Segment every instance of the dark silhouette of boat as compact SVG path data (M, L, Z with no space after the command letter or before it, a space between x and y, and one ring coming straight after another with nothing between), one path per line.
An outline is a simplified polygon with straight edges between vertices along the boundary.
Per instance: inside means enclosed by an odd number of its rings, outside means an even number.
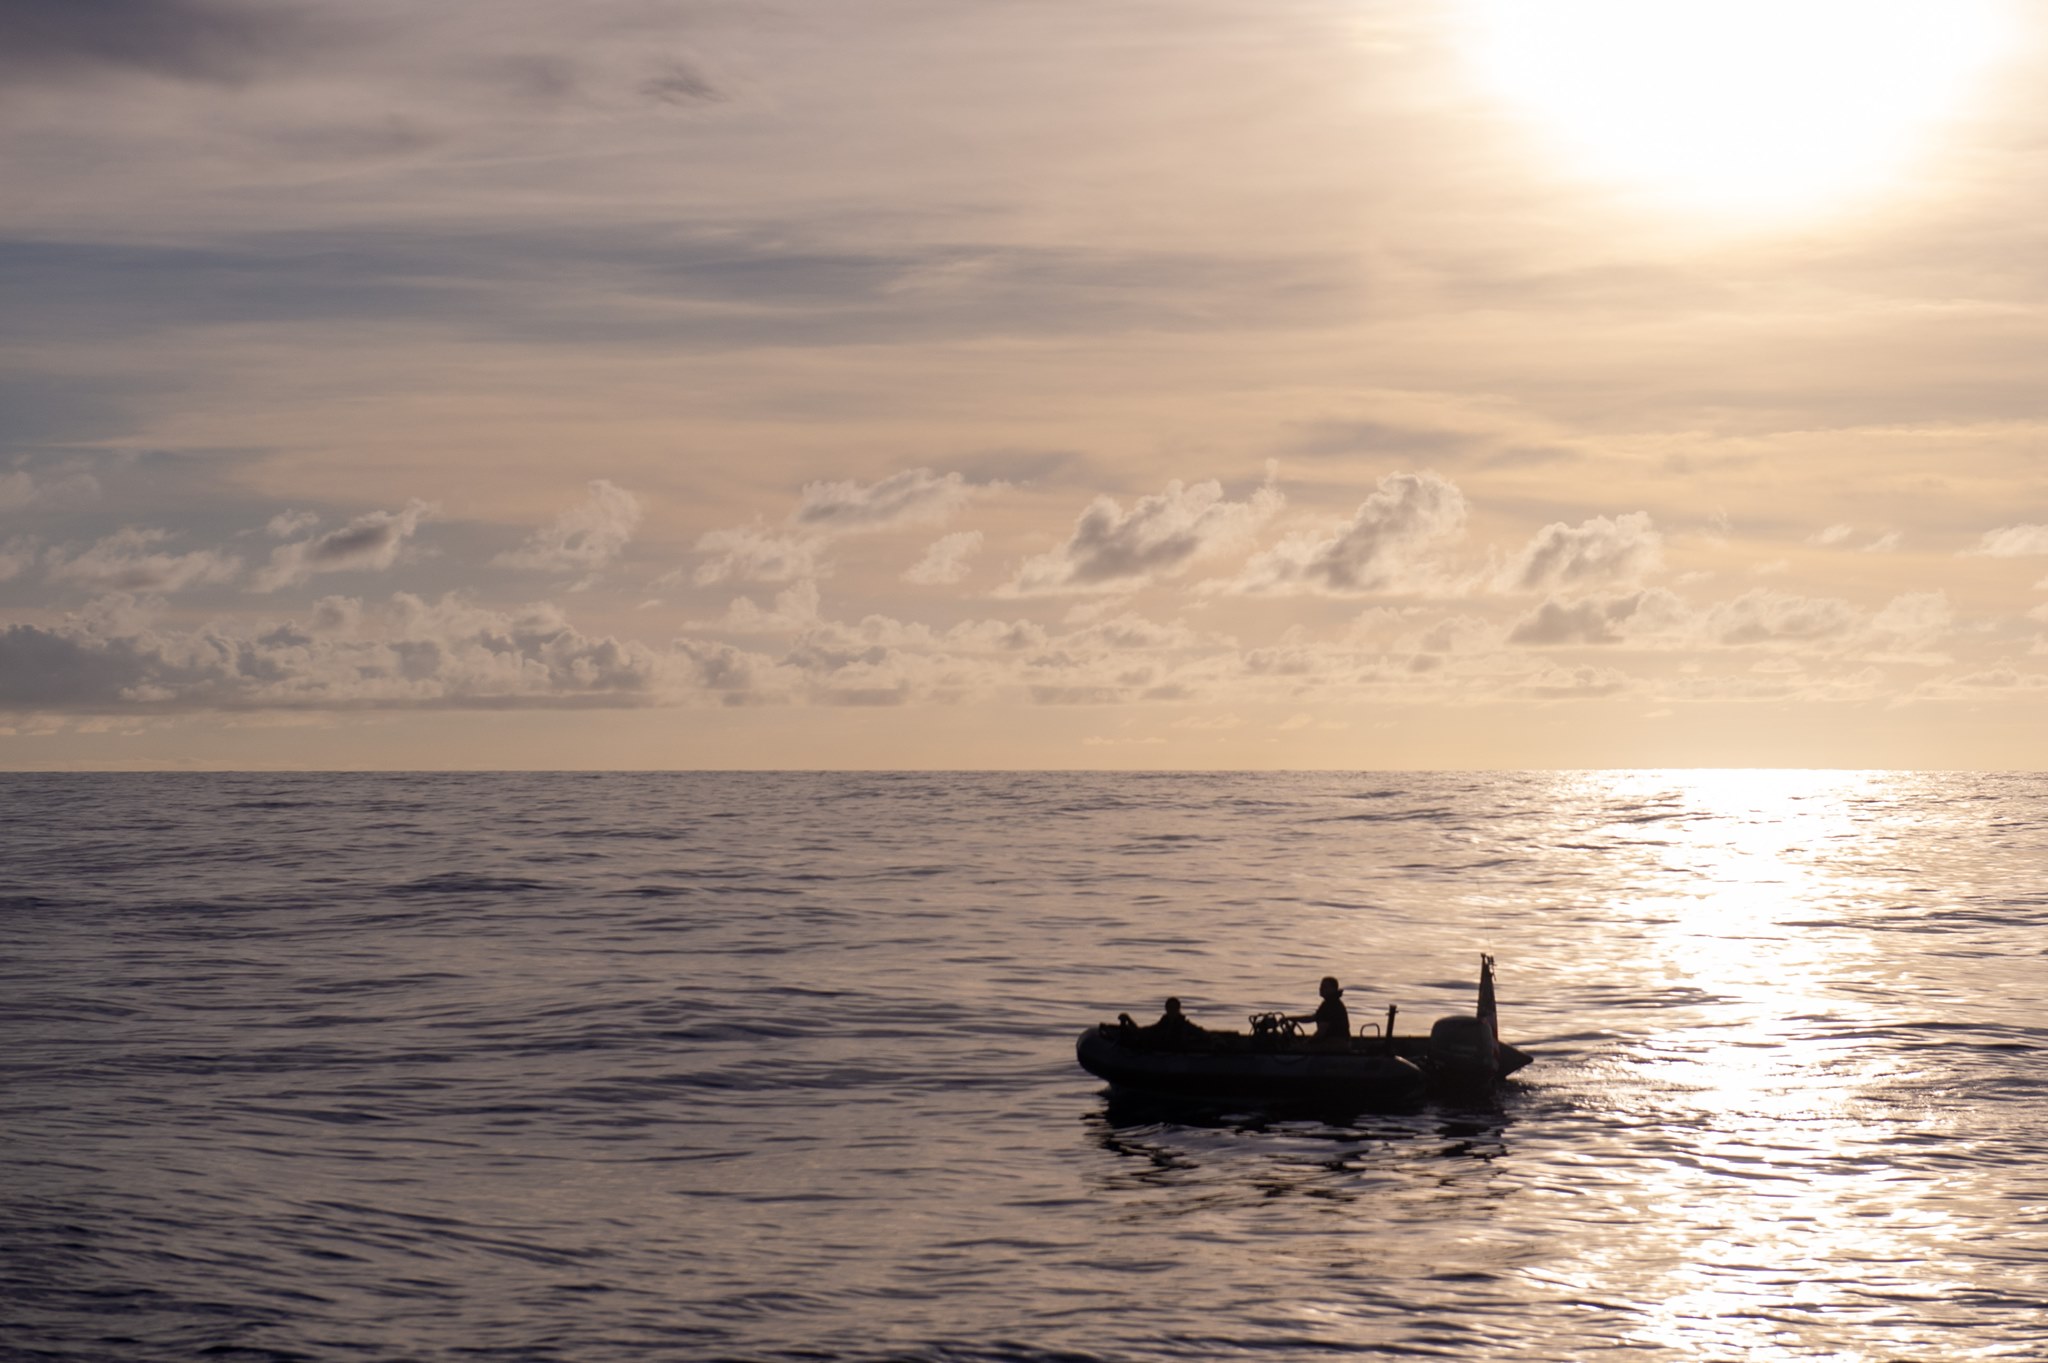
M1081 1033L1076 1047L1079 1064L1120 1091L1206 1101L1394 1103L1427 1095L1485 1090L1530 1063L1535 1057L1499 1040L1492 957L1482 955L1477 1012L1437 1019L1426 1036L1393 1035L1398 1009L1388 1009L1386 1029L1369 1022L1339 1044L1304 1037L1297 1022L1272 1012L1250 1015L1250 1033L1183 1028L1137 1027L1128 1021L1100 1024Z

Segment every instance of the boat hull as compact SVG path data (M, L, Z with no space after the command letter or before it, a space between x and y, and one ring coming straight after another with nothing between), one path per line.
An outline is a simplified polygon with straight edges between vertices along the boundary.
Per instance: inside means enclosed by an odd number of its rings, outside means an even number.
M1120 1090L1181 1098L1224 1101L1392 1103L1420 1096L1428 1085L1428 1078L1418 1064L1396 1055L1309 1050L1157 1050L1126 1044L1112 1027L1090 1027L1076 1041L1076 1057L1083 1068Z

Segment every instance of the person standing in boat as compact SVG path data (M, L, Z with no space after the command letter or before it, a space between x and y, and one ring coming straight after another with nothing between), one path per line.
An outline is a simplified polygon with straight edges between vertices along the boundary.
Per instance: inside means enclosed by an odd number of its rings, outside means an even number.
M1322 1001L1315 1013L1293 1016L1288 1020L1299 1023L1314 1022L1316 1029L1312 1039L1320 1046L1348 1046L1351 1032L1347 1008L1342 1000L1342 990L1336 977L1326 976L1320 982L1319 991Z

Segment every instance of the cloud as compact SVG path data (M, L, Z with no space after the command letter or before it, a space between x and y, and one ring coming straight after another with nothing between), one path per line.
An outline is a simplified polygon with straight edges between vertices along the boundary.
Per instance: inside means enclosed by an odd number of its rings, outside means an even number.
M10 581L26 572L35 563L38 553L38 542L26 536L14 536L0 543L0 582Z
M696 627L731 633L795 633L811 628L819 623L820 590L814 580L802 579L777 595L771 609L764 610L748 597L740 597L732 601L723 620L702 623Z
M728 706L756 705L788 699L791 680L785 668L771 659L721 642L684 639L677 642L676 653L696 687Z
M1405 458L1454 456L1483 444L1483 438L1467 432L1387 423L1371 420L1343 420L1327 419L1300 424L1297 435L1285 447L1289 454L1306 457L1349 456L1391 456Z
M842 536L878 532L943 521L977 493L999 485L974 485L958 473L941 474L919 467L867 484L854 481L823 481L806 484L789 519L793 529L779 532L757 524L708 531L699 537L694 549L711 557L689 575L697 586L726 582L750 582L770 585L819 577L830 571L824 555L832 541ZM915 582L955 581L965 573L964 559L981 541L977 531L942 539L910 573L958 571L955 577L905 577ZM659 577L652 585L657 589L678 583L684 574L679 570Z
M1759 587L1708 610L1703 625L1708 638L1727 646L1784 643L1808 643L1846 636L1857 622L1857 613L1847 602L1833 598L1811 598Z
M323 602L308 625L211 626L183 632L158 629L119 597L52 628L16 624L0 632L0 707L82 711L404 708L463 706L478 708L647 704L690 678L687 660L634 643L581 634L552 606L540 604L505 612L482 610L452 595L433 602L402 593L376 608L339 598Z
M1662 540L1647 514L1636 511L1615 518L1593 517L1575 527L1560 523L1547 524L1510 562L1497 580L1503 589L1525 591L1581 589L1594 586L1631 585L1662 568Z
M1521 619L1508 633L1508 643L1539 647L1610 644L1620 642L1636 624L1652 625L1669 623L1682 615L1683 607L1669 592L1641 591L1632 594L1605 598L1593 597L1567 602L1547 598L1536 610Z
M69 557L53 555L46 572L52 580L96 591L168 593L192 586L229 581L241 571L241 560L206 549L180 554L163 553L154 548L171 538L167 531L125 528L99 540L89 548Z
M644 81L640 87L641 93L649 99L667 105L685 107L726 101L728 95L695 65L676 59L669 59L658 73Z
M1841 543L1855 533L1852 525L1839 523L1827 527L1809 536L1806 542L1815 546L1828 547Z
M187 80L225 82L246 77L269 58L307 44L312 36L303 18L274 6L240 6L212 0L8 0L0 6L0 79L57 81L96 71L131 71Z
M288 540L310 530L319 523L319 516L311 512L287 510L272 517L266 524L265 533L273 539Z
M818 576L821 568L818 558L823 543L815 537L779 535L754 526L709 531L698 538L696 551L716 556L693 571L692 580L700 586L729 581L774 584ZM674 572L656 580L655 587L671 585L680 575Z
M2027 693L2048 691L2048 674L2021 672L2011 666L2000 666L1968 674L1935 680L1922 686L1917 693L1927 699L1975 699L1987 693Z
M1981 556L2001 558L2048 555L2048 525L2034 524L2015 524L1985 532L1975 549L1962 551L1963 556Z
M26 470L17 469L0 474L0 512L58 506L74 506L94 501L100 493L99 481L91 475L80 472L68 473L53 481L38 479Z
M1462 534L1468 509L1462 493L1453 483L1433 473L1402 473L1383 478L1376 491L1362 503L1350 521L1330 532L1293 534L1252 559L1236 579L1219 585L1220 590L1251 594L1304 591L1342 595L1430 590L1443 584L1435 558L1443 548Z
M494 565L545 572L584 575L586 584L621 555L642 518L642 505L639 496L602 478L590 481L588 498L560 514L550 525L535 532L521 548L499 554L492 561Z
M326 572L385 570L393 564L421 522L433 514L432 506L416 499L398 512L370 512L327 534L286 544L273 551L267 566L257 572L251 588L256 592L269 592L304 581L312 575Z
M1631 683L1626 675L1613 669L1582 666L1574 668L1549 667L1523 680L1516 689L1535 698L1551 700L1589 699L1607 697L1628 689Z
M983 533L979 531L965 531L944 536L929 546L922 558L902 575L906 581L923 585L947 585L961 582L969 573L968 560L978 551L983 541Z
M904 525L944 521L978 490L959 473L938 474L929 469L917 467L868 485L849 481L807 483L791 520L797 526L829 535L888 529Z
M1242 543L1283 505L1284 497L1268 483L1242 502L1229 501L1217 480L1188 485L1174 479L1162 493L1139 499L1127 513L1110 496L1099 497L1082 513L1069 540L1059 548L1026 560L1000 595L1027 596L1128 590L1183 570L1196 559Z
M1955 623L1954 611L1945 592L1907 593L1893 598L1867 622L1871 631L1894 642L1928 645L1949 631Z

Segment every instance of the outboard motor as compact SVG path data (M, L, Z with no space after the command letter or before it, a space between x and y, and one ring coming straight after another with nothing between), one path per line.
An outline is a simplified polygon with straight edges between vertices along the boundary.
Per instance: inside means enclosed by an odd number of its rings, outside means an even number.
M1498 1041L1497 1012L1493 975L1493 957L1483 954L1477 1014L1441 1018L1431 1027L1428 1057L1432 1069L1447 1078L1490 1083L1508 1071L1528 1063L1528 1056L1514 1051L1512 1064L1503 1064L1505 1047Z
M1428 1060L1432 1069L1446 1077L1488 1082L1498 1073L1492 1029L1486 1019L1468 1014L1439 1018L1432 1027L1429 1040Z

